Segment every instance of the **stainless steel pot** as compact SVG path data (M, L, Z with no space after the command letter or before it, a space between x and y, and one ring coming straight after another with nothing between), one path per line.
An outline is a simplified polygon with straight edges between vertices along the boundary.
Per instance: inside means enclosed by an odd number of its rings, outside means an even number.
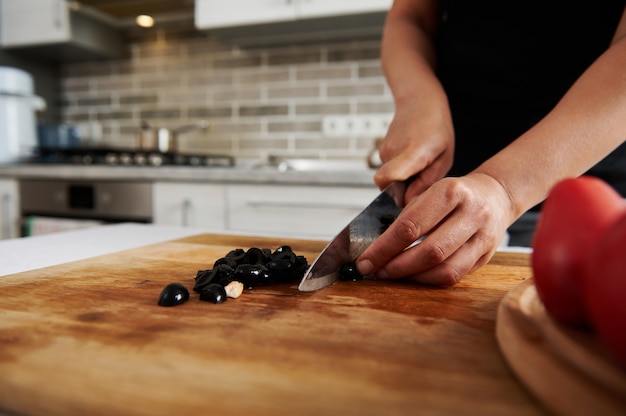
M203 120L196 123L185 125L172 129L163 127L157 128L151 127L149 123L145 121L142 122L140 137L140 148L141 150L165 153L179 152L179 142L178 138L182 134L198 130L204 130L208 129L209 125L208 121Z

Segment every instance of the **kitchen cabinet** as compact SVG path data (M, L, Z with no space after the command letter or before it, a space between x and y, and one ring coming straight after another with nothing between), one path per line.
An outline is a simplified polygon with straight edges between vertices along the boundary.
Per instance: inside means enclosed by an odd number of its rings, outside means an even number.
M299 8L298 13L298 18L307 18L342 15L368 13L386 11L391 7L392 0L343 0L339 1L335 0L301 0L297 3Z
M234 231L239 231L251 234L267 234L300 237L300 238L315 237L330 239L342 229L378 195L379 191L374 186L361 188L337 186L252 185L245 185L228 185L227 190L227 201L228 211L226 229Z
M196 0L195 12L196 26L204 28L210 28L223 27L283 21L296 19L296 8L293 1L285 0L231 0L227 2L211 0Z
M376 187L276 185L240 184L200 184L180 182L155 182L153 186L153 220L154 224L198 227L226 231L244 232L254 235L280 235L304 238L332 238L374 199L380 193Z
M7 47L59 42L69 39L70 33L70 21L69 10L66 6L64 0L0 0L2 24L0 28L2 32L2 45Z
M0 0L0 45L5 49L12 49L32 55L38 59L60 61L70 61L106 57L120 57L123 49L121 34L88 9L73 2L62 0Z
M226 217L225 190L224 185L216 184L198 184L179 182L155 182L153 186L153 223L158 224L208 228L214 230L224 230Z
M286 21L299 19L387 11L393 0L254 0L232 0L227 3L215 0L196 0L196 10L195 14L196 24L199 28L207 29L212 28Z
M19 211L18 190L17 181L9 179L2 179L0 182L0 239L4 239L18 237L19 233Z
M339 38L348 36L380 34L386 13L393 0L232 0L227 3L215 0L195 0L195 23L197 28L203 30L211 30L213 34L226 38L241 44L274 44L315 39L319 40Z

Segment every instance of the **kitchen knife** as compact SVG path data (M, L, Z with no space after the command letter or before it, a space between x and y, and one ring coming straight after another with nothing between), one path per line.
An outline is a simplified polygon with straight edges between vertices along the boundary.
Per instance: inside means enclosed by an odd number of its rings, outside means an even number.
M389 185L360 213L328 244L312 264L303 278L299 286L299 291L314 291L327 286L338 280L342 265L354 262L395 219L403 208L404 193L409 180L405 182L394 182Z

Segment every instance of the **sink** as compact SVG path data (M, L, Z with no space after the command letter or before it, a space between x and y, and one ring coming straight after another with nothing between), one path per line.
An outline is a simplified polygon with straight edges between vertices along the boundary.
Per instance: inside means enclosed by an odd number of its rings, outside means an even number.
M364 171L369 169L365 160L353 159L329 159L307 158L297 158L270 156L266 164L259 167L269 167L274 168L282 172L289 171Z

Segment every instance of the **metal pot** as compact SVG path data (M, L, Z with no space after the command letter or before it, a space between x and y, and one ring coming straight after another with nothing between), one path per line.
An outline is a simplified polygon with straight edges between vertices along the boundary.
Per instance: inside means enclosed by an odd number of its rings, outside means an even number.
M203 120L196 123L185 125L172 129L163 127L157 128L153 128L145 121L142 122L140 138L140 150L149 151L167 153L177 152L179 149L178 136L182 134L198 130L205 130L209 127L209 123Z

